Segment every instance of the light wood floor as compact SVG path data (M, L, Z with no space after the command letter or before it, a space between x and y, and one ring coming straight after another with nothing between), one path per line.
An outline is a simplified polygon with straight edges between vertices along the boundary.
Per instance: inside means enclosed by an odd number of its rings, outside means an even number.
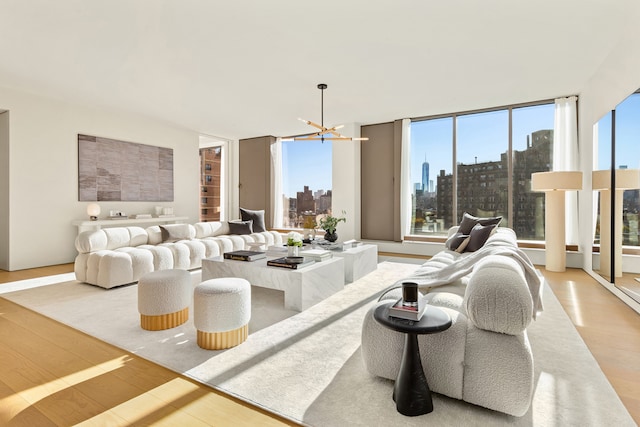
M174 373L166 369L0 298L0 425L28 426L71 425L140 425L291 426L296 424L274 416ZM547 272L542 270L548 282L605 374L636 422L640 425L640 316L580 269L571 269L564 273ZM0 283L73 271L71 264L14 272L0 271Z

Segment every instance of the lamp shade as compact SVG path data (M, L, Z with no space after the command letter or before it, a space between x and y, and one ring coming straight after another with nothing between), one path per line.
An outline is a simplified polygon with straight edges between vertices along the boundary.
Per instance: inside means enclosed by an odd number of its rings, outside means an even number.
M92 203L87 206L87 213L92 220L98 219L97 218L101 211L100 207L98 204Z
M617 190L621 190L636 189L640 188L640 169L616 169L615 182ZM592 172L592 190L606 190L611 189L611 170L599 170Z
M582 190L582 172L576 171L550 171L548 172L543 172L533 173L531 176L531 185L533 191L574 190Z

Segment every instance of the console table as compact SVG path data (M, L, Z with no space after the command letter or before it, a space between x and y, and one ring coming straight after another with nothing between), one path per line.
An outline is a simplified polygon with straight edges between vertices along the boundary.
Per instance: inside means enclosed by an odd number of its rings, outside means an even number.
M86 231L93 231L98 230L104 227L138 226L146 226L176 223L180 223L188 220L190 218L183 216L179 217L176 216L172 217L151 218L129 219L111 219L90 221L90 220L73 220L71 224L78 227L78 233Z

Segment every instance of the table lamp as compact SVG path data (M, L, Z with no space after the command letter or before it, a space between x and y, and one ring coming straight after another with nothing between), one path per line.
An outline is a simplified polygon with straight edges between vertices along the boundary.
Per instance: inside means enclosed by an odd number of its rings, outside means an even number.
M94 221L98 219L98 215L100 214L101 210L99 205L94 203L87 205L87 215L89 215L90 219L90 220Z
M543 172L533 173L531 177L532 191L545 191L545 214L546 270L556 272L564 272L566 268L565 218L565 191L582 190L582 172L576 171L552 171L548 172Z

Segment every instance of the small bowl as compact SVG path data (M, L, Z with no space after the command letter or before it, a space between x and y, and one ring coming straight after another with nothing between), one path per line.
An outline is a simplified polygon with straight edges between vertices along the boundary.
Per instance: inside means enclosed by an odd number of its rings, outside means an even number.
M289 264L299 264L303 262L304 261L304 257L300 256L290 256L292 257L287 257L285 258L285 262Z

